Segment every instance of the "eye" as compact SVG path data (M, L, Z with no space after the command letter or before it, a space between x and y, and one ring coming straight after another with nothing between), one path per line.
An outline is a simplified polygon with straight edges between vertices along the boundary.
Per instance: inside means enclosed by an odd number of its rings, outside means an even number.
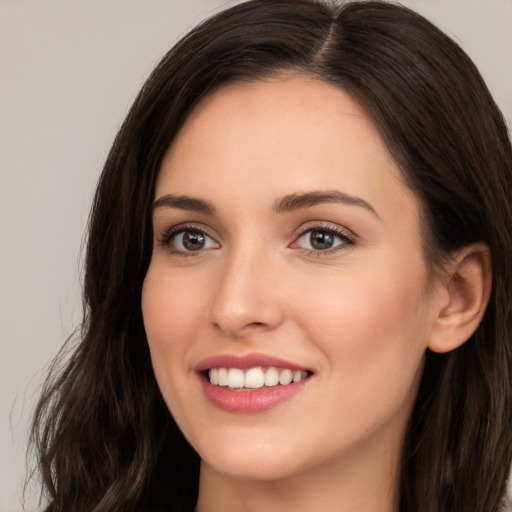
M327 253L331 250L335 250L339 247L345 245L350 245L354 244L354 239L346 233L340 229L321 227L314 227L303 232L292 245L293 248L299 248L311 251Z
M181 227L170 229L161 241L161 245L169 246L174 253L180 253L184 254L191 253L213 248L218 248L219 246L217 242L205 232L197 228Z

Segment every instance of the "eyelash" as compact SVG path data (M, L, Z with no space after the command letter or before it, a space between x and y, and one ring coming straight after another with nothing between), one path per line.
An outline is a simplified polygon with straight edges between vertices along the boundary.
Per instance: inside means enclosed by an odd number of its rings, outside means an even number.
M202 250L194 251L184 251L177 249L171 245L173 238L182 233L186 232L199 234L209 238L209 239L214 240L205 230L194 225L179 225L173 227L167 231L157 240L159 245L167 248L173 256L188 257L196 256L203 251Z
M308 227L302 231L299 234L291 245L291 248L299 240L306 235L315 231L332 235L340 239L342 243L330 248L323 250L302 248L297 247L304 255L318 257L327 256L342 250L347 249L347 247L354 246L356 242L355 237L342 228L329 225L316 224Z
M344 229L330 225L315 224L306 228L299 233L288 247L299 249L304 255L320 257L326 256L347 248L347 246L353 246L356 242L355 238ZM203 252L204 249L196 251L184 251L177 249L171 245L173 238L182 233L188 232L203 235L209 239L214 240L205 230L194 225L179 225L173 227L167 231L157 240L160 246L167 247L173 256L188 257L196 256ZM323 250L302 248L293 246L305 235L316 231L329 234L341 239L341 243L331 248Z

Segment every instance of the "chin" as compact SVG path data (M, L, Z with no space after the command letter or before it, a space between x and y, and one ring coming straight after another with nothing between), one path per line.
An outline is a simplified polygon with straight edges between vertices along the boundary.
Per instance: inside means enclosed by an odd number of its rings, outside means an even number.
M270 481L284 479L300 471L300 461L297 457L297 449L288 450L279 443L266 444L260 443L240 446L236 443L220 443L216 448L210 444L204 451L200 446L198 451L202 461L214 471L227 477L246 480Z
M291 466L289 461L264 460L260 457L256 457L252 459L245 459L241 460L240 458L222 461L215 461L215 465L203 460L201 461L206 463L212 470L227 477L234 479L252 481L276 481L286 479L298 473L298 468Z

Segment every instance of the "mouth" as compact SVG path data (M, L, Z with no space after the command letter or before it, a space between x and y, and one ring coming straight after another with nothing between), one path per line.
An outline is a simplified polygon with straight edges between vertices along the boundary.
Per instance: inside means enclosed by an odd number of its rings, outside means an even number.
M282 368L271 366L269 367L253 367L248 369L219 367L211 368L204 372L205 377L211 385L222 387L235 391L250 391L279 386L286 386L292 383L297 383L310 377L312 372L305 370L294 370L290 368Z
M275 407L291 399L302 391L312 379L314 372L298 364L268 355L255 353L242 355L226 354L214 356L203 360L196 368L201 382L203 391L208 401L221 410L233 413L248 413L261 412Z

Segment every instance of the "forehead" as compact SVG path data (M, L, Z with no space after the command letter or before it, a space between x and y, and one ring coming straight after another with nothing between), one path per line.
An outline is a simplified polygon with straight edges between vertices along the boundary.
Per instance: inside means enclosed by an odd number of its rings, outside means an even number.
M246 83L228 84L210 94L200 102L190 114L175 138L166 156L168 156L185 149L187 145L194 144L194 151L200 150L203 143L210 145L215 140L221 149L227 141L253 143L249 146L255 151L262 137L266 137L264 147L271 150L277 144L283 149L307 142L309 147L317 143L316 150L333 141L340 146L364 133L366 146L377 146L385 150L379 135L367 115L349 95L337 87L307 76L287 76L280 78L262 80ZM239 130L244 123L245 130ZM325 137L329 131L332 137Z
M316 189L330 190L337 189L345 193L388 203L387 208L402 210L408 208L417 209L416 198L402 182L399 170L369 117L349 95L335 86L309 77L297 76L248 83L226 85L202 100L189 116L165 155L157 182L156 196L171 192L203 196L208 195L209 200L220 203L238 198L240 207L275 196ZM392 201L391 198L398 198L396 191L408 201Z

